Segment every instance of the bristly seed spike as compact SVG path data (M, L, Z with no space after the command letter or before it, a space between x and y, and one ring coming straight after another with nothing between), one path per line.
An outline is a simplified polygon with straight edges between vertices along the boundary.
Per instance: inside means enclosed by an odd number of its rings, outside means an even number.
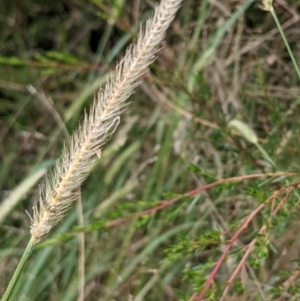
M120 121L120 114L127 108L128 104L127 100L133 92L138 83L139 78L146 72L149 65L154 61L155 55L164 36L180 5L183 0L162 0L160 4L155 10L153 17L147 21L145 26L140 29L140 35L136 45L132 45L128 48L124 57L116 68L115 76L109 79L104 89L99 89L94 95L94 101L89 112L84 114L83 122L73 134L71 138L69 150L64 146L61 157L57 162L55 168L47 174L45 183L42 187L39 202L33 207L33 214L31 222L31 231L32 239L35 244L42 240L49 232L53 226L57 224L63 217L65 213L78 196L78 188L88 176L94 164L101 154L101 149L116 129Z

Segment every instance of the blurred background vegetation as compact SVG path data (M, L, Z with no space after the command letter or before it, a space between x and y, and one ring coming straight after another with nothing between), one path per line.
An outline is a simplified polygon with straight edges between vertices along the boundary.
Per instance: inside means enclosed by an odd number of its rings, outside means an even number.
M186 197L186 192L223 178L273 171L257 148L227 126L229 120L238 119L249 125L256 132L260 143L281 171L295 172L299 170L300 108L300 87L289 57L270 13L262 11L254 1L212 0L185 0L169 31L155 62L142 79L118 130L104 149L103 156L82 188L82 210L79 203L34 252L18 284L13 300L81 300L77 289L84 280L84 300L189 300L193 294L199 292L241 221L274 191L285 185L283 181L273 182L257 179L222 185L192 197ZM83 117L84 111L92 101L94 92L105 83L107 77L121 59L127 46L137 38L139 25L149 17L157 1L151 0L72 0L62 1L22 0L0 1L0 195L0 212L5 199L11 198L11 209L0 217L0 294L2 294L30 237L30 220L27 214L39 197L38 184L43 182L43 175L60 155L64 142ZM291 195L278 219L257 244L242 272L233 283L226 300L300 300L298 261L300 250L298 197L296 193ZM227 281L242 255L243 249L255 236L270 214L270 208L264 208L253 220L236 243L218 275L210 294L210 300L219 300ZM274 6L296 59L300 62L300 0L277 0ZM160 210L158 206L175 197L179 200ZM235 12L244 5L245 12ZM82 267L82 255L85 260L85 271ZM85 248L81 246L84 232Z

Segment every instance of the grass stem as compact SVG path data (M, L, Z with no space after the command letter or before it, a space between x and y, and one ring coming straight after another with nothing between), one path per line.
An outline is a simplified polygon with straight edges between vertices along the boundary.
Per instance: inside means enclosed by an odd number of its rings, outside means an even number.
M289 44L282 29L281 25L278 19L275 11L273 7L271 7L270 11L272 15L280 33L286 47L290 56L295 69L299 80L300 80L300 72L297 63L289 45Z
M1 301L8 301L16 284L19 277L31 253L32 249L34 245L34 241L31 239L28 244L25 250L13 275L2 298Z

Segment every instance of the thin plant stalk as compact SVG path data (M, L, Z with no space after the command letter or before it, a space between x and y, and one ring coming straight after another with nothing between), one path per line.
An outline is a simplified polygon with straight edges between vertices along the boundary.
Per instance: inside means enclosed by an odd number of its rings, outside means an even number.
M269 162L274 169L276 170L280 169L276 166L276 164L273 160L268 154L265 150L259 143L255 143L255 145L261 153L265 159Z
M275 11L273 5L273 0L265 0L261 1L263 2L261 7L263 10L271 12L271 13L279 31L286 47L295 69L299 80L300 80L300 73L298 65L294 56L292 52L288 42L282 28Z
M275 11L273 7L272 7L270 11L272 15L280 33L285 45L287 49L293 64L297 74L299 81L300 79L300 72L295 58L292 52L288 42L283 31L280 23L278 19Z
M18 280L23 269L31 253L32 249L34 245L34 242L31 238L22 256L14 273L1 300L2 301L8 301Z

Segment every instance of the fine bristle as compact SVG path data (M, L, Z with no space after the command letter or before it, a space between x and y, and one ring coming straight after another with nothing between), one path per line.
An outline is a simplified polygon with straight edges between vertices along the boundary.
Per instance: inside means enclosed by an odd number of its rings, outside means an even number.
M134 89L138 84L138 80L146 71L148 67L153 61L155 57L154 55L178 9L182 0L163 0L156 9L152 18L147 21L145 26L141 28L139 38L136 44L129 47L123 59L116 69L115 76L110 79L107 83L104 90L100 90L95 96L94 101L89 113L84 115L84 120L77 130L73 133L69 149L65 147L59 160L58 159L54 169L47 174L45 183L41 188L40 198L38 203L33 207L33 214L31 222L31 231L32 239L36 244L47 235L53 226L61 220L66 212L78 196L77 188L82 184L89 174L93 165L98 158L100 151L106 142L114 132L119 124L120 118L120 114L126 109L128 104L126 101L134 91Z

